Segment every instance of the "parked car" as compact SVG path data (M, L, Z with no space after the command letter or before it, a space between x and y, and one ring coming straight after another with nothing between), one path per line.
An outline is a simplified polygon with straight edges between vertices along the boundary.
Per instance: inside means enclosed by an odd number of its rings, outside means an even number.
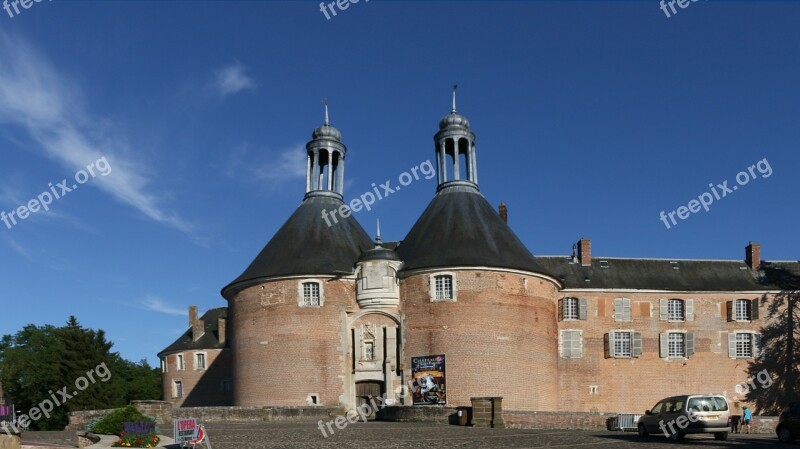
M780 442L790 442L800 438L800 402L793 402L780 414L779 422L776 428L776 433Z
M650 410L646 410L644 415L639 418L637 425L639 436L645 437L651 434L663 433L667 437L675 441L681 440L686 434L703 433L712 433L717 440L726 440L730 431L730 412L728 403L725 397L720 395L682 395L666 398L660 401Z

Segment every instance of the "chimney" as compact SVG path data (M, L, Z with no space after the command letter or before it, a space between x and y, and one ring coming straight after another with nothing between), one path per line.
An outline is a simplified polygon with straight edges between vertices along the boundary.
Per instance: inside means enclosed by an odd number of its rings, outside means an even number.
M197 319L197 306L193 305L189 307L189 326L192 327Z
M591 243L589 239L585 238L581 238L577 244L578 246L578 258L582 266L591 266Z
M224 345L226 342L226 319L224 318L219 318L218 321L218 337L219 343Z
M751 241L746 248L746 257L745 261L750 268L754 270L759 270L761 266L760 247L760 243L755 243Z
M205 325L204 320L196 319L192 326L192 338L194 343L204 335L205 331L204 327Z
M507 223L508 218L508 214L507 207L505 203L501 202L499 206L499 214L502 220L506 223Z

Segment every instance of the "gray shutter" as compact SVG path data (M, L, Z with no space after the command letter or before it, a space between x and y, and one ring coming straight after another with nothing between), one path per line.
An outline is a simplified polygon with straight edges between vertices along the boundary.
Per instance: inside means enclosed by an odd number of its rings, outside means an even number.
M614 358L614 332L612 331L604 335L605 354L606 358Z
M561 331L559 334L560 338L559 339L559 353L560 357L565 357L566 353L566 340L568 332L566 331Z
M630 299L624 299L622 300L623 306L623 319L626 321L631 321L632 319L632 314L631 310L632 302Z
M642 354L642 334L639 332L634 332L633 334L632 357L640 357Z
M667 299L660 299L660 318L658 318L662 321L667 321L668 319L668 304Z
M661 358L667 358L669 354L668 349L668 333L661 333L660 335L659 333L660 352L659 354Z
M727 321L729 322L733 321L734 315L733 317L734 304L735 306L734 301L730 300L732 301L726 301L726 311Z
M577 353L576 357L581 358L582 358L583 352L583 344L582 335L580 331L575 331L575 336L577 343Z
M685 320L688 321L693 321L694 319L694 300L692 299L687 299L684 304L685 306Z
M759 306L760 300L758 298L751 300L751 320L755 321L759 319Z
M753 342L753 358L758 358L761 354L763 350L762 345L762 335L760 334L752 334Z
M694 333L689 332L685 334L685 353L687 357L692 357L695 353L695 342Z
M581 320L586 320L587 318L587 299L585 298L579 298L578 301L579 313L579 317L577 317Z
M620 298L615 298L614 301L614 320L617 321L621 321L622 319L622 299Z
M732 332L728 334L728 339L729 357L734 358L736 357L736 333Z
M558 301L558 321L563 321L564 317L564 300L565 299L561 298Z

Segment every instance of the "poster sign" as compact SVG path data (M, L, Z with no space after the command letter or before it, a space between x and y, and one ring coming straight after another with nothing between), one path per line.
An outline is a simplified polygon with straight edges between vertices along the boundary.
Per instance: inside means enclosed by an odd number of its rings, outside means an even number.
M425 405L446 404L445 360L445 354L428 356L416 357L411 358L413 386L413 405Z
M174 427L174 440L176 444L183 445L197 438L198 434L198 419L194 418L189 418L187 419L176 419L173 421Z

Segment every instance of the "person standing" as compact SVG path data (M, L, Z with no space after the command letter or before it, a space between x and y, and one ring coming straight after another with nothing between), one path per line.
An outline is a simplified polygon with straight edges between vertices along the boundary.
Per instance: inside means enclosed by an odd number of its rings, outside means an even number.
M742 417L740 411L739 402L734 403L734 407L732 411L731 418L731 433L740 433L740 424Z
M750 423L752 416L751 412L747 406L742 407L744 411L742 416L743 420L742 427L746 427L747 431L746 433L749 434L750 432Z

